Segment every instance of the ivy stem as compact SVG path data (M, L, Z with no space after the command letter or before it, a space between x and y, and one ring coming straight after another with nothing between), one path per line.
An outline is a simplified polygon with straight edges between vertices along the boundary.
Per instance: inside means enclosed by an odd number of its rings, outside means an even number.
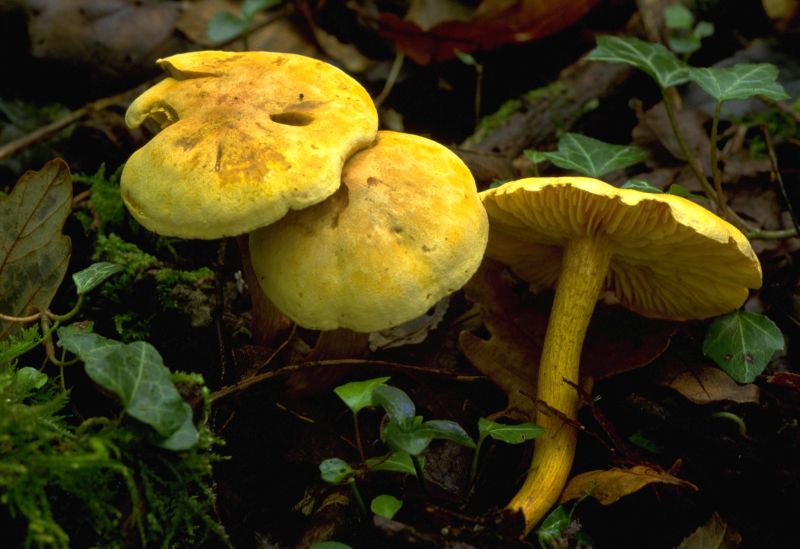
M426 482L424 478L424 473L423 468L418 456L414 455L410 455L410 458L414 467L416 475L420 483L422 490L424 494L429 495Z
M717 202L719 199L713 187L706 177L697 159L690 151L679 127L672 103L665 89L661 89L662 98L666 113L679 146L695 176L706 194L711 200ZM712 147L715 146L712 142Z
M366 464L366 459L361 436L360 425L357 412L353 412L352 417L353 417L354 431L357 450L362 464Z
M369 517L369 512L366 506L357 484L355 480L352 480L348 483L350 487L355 499L360 512L361 512L364 517Z
M713 117L710 138L710 160L714 187L716 194L716 201L718 209L725 219L730 219L730 211L728 207L722 187L722 175L718 163L718 151L717 147L718 137L718 127L723 101L717 101Z

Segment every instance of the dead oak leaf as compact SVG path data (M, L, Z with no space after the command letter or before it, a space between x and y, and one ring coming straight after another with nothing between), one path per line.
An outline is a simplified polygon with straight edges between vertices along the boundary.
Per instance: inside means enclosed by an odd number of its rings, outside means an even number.
M29 171L21 177L8 196L0 197L0 312L14 316L25 315L48 307L65 275L71 249L70 239L60 232L71 210L72 184L67 164L62 160L56 159L49 162L38 172ZM0 340L19 328L20 324L0 321Z
M679 486L692 491L697 491L698 487L692 483L678 478L668 473L647 465L637 465L628 469L614 468L607 470L599 470L582 473L571 478L563 492L560 501L562 503L590 495L603 505L610 505L625 496L634 493L651 484L655 483Z
M465 289L467 297L480 304L483 323L490 335L487 340L469 332L461 332L458 342L467 359L501 389L508 397L507 407L499 415L515 421L532 421L536 411L536 383L538 364L547 324L552 297L550 293L535 296L528 291L527 286L516 281L501 264L487 259ZM665 351L675 330L672 323L642 318L621 308L598 303L584 343L581 361L581 376L599 380L648 365Z

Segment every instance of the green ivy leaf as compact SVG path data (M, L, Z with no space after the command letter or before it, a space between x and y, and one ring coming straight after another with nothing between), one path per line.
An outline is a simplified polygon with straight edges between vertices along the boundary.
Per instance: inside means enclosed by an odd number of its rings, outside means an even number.
M391 520L395 515L403 506L403 502L391 495L383 494L374 498L370 504L370 508L373 513L380 516Z
M109 262L97 262L82 270L72 275L73 280L76 286L78 294L85 294L97 287L108 278L113 275L124 270L124 266Z
M731 378L740 383L750 383L762 372L775 352L783 349L785 344L783 334L773 321L763 315L739 311L716 318L707 331L703 346L704 354L714 360Z
M348 407L354 413L358 413L361 409L375 405L373 401L372 394L375 388L386 383L390 379L388 376L366 380L347 383L334 388L335 393Z
M379 385L373 390L372 399L375 404L383 407L389 417L391 422L406 428L410 427L411 422L415 419L415 405L408 395L402 390L392 386L386 385Z
M674 4L664 9L665 23L666 27L670 29L683 30L690 30L694 22L694 16L690 10L681 4Z
M458 60L462 63L469 66L478 66L476 59L471 54L463 52L459 50L455 50L454 53Z
M82 331L72 326L58 328L59 345L75 354L84 362L87 375L96 383L117 396L121 401L124 411L132 417L152 427L162 436L170 437L186 426L187 418L191 421L191 408L186 405L172 382L170 373L157 350L147 342L139 341L127 344Z
M655 194L663 194L662 190L652 185L648 182L644 180L637 179L633 179L627 181L619 187L623 189L627 189L636 190L640 192L645 192Z
M323 481L336 485L346 484L354 480L355 473L351 466L345 461L339 458L330 458L322 461L319 465L320 474Z
M434 437L431 431L418 427L405 428L392 420L385 424L381 432L381 439L395 452L404 452L412 456L417 456L425 451Z
M343 543L335 541L326 541L322 542L316 543L310 546L310 549L354 549L350 545Z
M366 464L369 469L373 471L397 472L416 476L416 470L409 454L405 452L399 451L390 453L388 456L366 459Z
M199 434L193 422L193 415L191 407L188 403L184 402L183 405L185 417L183 424L170 436L158 443L161 448L173 451L184 451L192 448L199 443Z
M486 418L480 418L478 423L479 433L479 440L488 436L496 440L511 444L520 444L537 437L544 432L543 428L533 423L529 422L511 425L495 422Z
M246 32L249 26L248 21L232 13L226 11L222 11L215 14L209 22L208 31L208 38L213 42L218 44L226 42Z
M712 23L705 21L700 21L695 27L692 32L692 35L699 40L713 35L715 31L715 27Z
M250 20L254 14L260 11L269 9L281 3L283 0L244 0L241 7L242 16Z
M430 435L433 439L448 440L470 448L474 448L475 444L466 431L456 422L449 420L430 420L424 422L421 427L426 434Z
M23 367L15 372L14 379L15 388L21 395L43 387L47 383L48 377L47 375L31 367Z
M645 42L632 37L603 36L597 39L597 46L587 55L586 59L590 60L623 63L631 65L643 71L653 78L663 88L683 84L689 80L689 66L680 60L671 52L659 44Z
M674 52L680 54L690 54L695 52L701 48L701 41L691 33L684 36L679 35L669 36L668 41L669 48Z
M563 169L571 169L592 177L599 178L606 174L635 164L643 160L646 155L645 151L636 147L610 144L577 133L565 133L560 139L556 151L540 153L557 166Z
M777 82L778 70L774 65L767 63L760 63L756 64L739 64L726 68L690 68L690 79L696 83L719 102L746 99L758 95L762 95L774 100L781 100L789 97L781 85Z
M548 514L542 522L536 532L537 539L541 547L546 548L557 547L556 542L562 537L562 533L566 527L570 524L571 518L565 507L561 504Z

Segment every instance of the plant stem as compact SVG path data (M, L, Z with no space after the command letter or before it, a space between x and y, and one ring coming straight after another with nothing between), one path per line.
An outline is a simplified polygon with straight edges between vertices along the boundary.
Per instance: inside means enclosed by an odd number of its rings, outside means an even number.
M588 236L573 239L564 248L561 273L559 277L543 346L538 377L537 400L547 406L539 405L535 422L546 430L535 442L532 463L524 484L506 507L523 512L525 522L525 534L531 531L557 502L570 472L575 451L577 435L574 425L565 420L574 422L577 418L579 397L575 387L578 383L580 353L591 317L608 272L612 253L611 244L605 237Z
M356 501L358 508L365 518L369 516L369 512L366 506L359 489L355 480L351 480L348 484L349 484L352 492Z
M686 158L686 160L709 199L713 201L718 201L716 192L706 177L696 157L692 154L687 145L678 124L671 101L668 96L665 89L661 88L662 98L668 118L680 148Z
M477 442L476 446L470 468L469 484L471 487L474 483L477 475L477 470L479 461L480 451L485 440L487 436L480 436Z
M390 93L395 83L403 64L404 58L404 54L402 51L398 50L392 65L387 76L384 86L380 93L374 98L373 102L376 109L383 103Z
M429 495L426 482L424 478L424 471L418 456L414 455L410 455L410 458L414 467L416 475L420 483L422 490L424 494Z
M717 101L713 117L710 138L710 159L713 181L716 194L716 201L718 209L724 218L730 218L730 214L722 187L722 178L718 163L718 152L717 148L719 119L723 102Z
M360 429L360 424L358 420L358 414L359 413L355 412L352 414L354 426L354 431L357 450L362 464L365 464L366 460L362 440Z
M725 419L731 421L736 425L739 432L742 437L746 439L750 439L747 433L746 425L743 419L739 416L731 412L722 411L711 414L711 417L714 418Z

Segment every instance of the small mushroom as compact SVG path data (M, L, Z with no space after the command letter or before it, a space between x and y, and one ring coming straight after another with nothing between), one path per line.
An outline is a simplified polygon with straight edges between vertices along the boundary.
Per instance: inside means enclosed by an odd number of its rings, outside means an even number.
M254 267L264 292L280 310L300 326L325 331L343 328L363 334L392 327L422 315L440 299L462 287L477 269L481 261L488 236L488 222L471 173L459 158L444 146L420 136L381 130L372 146L355 154L345 165L339 190L325 201L308 208L290 213L280 221L251 233L250 249Z
M372 143L377 131L377 113L369 95L360 84L339 69L312 58L287 53L201 51L172 56L157 62L171 75L142 94L130 106L126 114L127 125L137 127L148 119L156 122L162 130L130 157L121 174L121 196L132 215L147 229L163 235L207 239L241 235L274 222L293 209L306 208L327 198L339 188L342 166L349 156ZM253 299L254 337L258 343L269 344L282 319L258 290L249 262L246 239L239 238L243 269Z
M603 290L612 293L621 304L643 316L674 320L701 319L737 310L748 297L748 289L761 287L761 266L747 239L734 227L698 205L677 196L618 189L595 179L576 177L521 179L480 193L490 219L490 236L486 255L507 264L516 275L529 282L534 291L555 286L555 294L539 366L537 399L541 404L535 421L547 431L536 440L531 468L525 482L507 507L523 512L527 534L559 499L570 471L576 446L577 387L581 347L595 305Z

